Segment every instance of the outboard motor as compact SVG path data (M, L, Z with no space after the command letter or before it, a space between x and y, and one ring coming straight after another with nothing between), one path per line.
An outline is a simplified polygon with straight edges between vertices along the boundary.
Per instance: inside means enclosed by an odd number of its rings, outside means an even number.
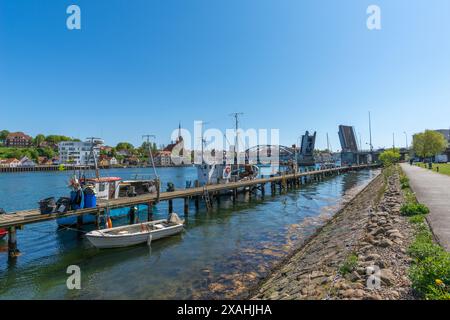
M57 200L56 204L56 208L55 211L59 213L63 213L69 210L71 205L71 199L67 197L61 197Z
M166 191L168 192L172 192L175 191L175 187L173 183L169 182L168 184L167 182L167 187Z
M56 208L55 198L54 197L50 197L39 201L40 214L50 214L54 212Z

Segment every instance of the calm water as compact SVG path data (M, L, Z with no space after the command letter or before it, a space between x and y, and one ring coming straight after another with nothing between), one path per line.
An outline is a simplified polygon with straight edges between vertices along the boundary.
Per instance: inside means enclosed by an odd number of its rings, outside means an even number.
M92 247L80 233L69 230L57 230L55 221L25 226L24 230L18 232L18 246L22 254L14 263L7 259L6 241L0 241L0 299L144 299L235 298L244 297L249 287L265 276L273 265L277 263L336 212L344 199L349 197L369 182L376 172L367 170L337 176L320 183L305 185L300 190L281 195L271 196L268 188L265 199L253 198L249 201L242 195L236 206L224 198L209 213L202 207L197 213L192 202L189 215L186 219L186 229L183 234L152 243L150 248L146 245L123 249L99 250ZM37 207L37 200L50 196L64 196L67 192L68 172L33 172L29 173L0 174L0 206L7 211ZM163 183L170 181L182 189L186 180L195 180L196 175L195 168L166 168L158 170ZM67 276L66 270L69 265L79 265L82 275L82 290L67 290L66 285ZM102 176L113 175L131 179L136 173L148 173L150 169L117 169L101 171ZM161 203L154 211L154 219L167 217L167 203ZM183 201L174 200L175 212L183 212ZM141 219L146 215L142 206Z

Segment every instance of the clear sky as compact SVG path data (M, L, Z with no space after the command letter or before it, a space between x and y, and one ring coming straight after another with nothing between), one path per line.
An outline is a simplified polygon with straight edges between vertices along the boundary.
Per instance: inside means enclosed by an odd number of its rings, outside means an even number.
M405 145L405 131L409 134L427 129L449 128L450 124L450 1L446 0L339 0L276 0L38 0L0 0L0 129L37 134L62 134L76 137L101 136L111 145L124 140L140 145L143 133L156 133L158 143L168 143L173 129L181 122L183 127L192 130L194 120L209 121L208 127L223 129L234 127L230 112L244 112L241 123L243 128L279 128L281 143L291 145L306 129L318 131L317 147L325 147L327 131L334 150L339 149L337 132L339 124L354 125L364 144L368 141L368 110L372 113L373 147L392 146L392 133L396 132L396 145ZM366 26L366 9L371 3L381 7L381 31L369 31ZM66 25L66 9L72 3L81 7L81 30L67 30Z

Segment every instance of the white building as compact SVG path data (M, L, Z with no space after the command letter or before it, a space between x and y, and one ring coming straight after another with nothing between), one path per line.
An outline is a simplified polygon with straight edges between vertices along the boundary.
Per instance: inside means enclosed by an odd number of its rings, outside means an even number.
M94 160L92 156L88 164L87 162L92 148L92 142L83 142L65 141L58 144L59 154L59 160L61 164L88 165L94 165ZM100 151L100 144L94 143L94 155L97 161L99 157Z
M36 163L27 157L25 156L21 159L20 160L20 164L17 166L22 167L32 167L36 166Z

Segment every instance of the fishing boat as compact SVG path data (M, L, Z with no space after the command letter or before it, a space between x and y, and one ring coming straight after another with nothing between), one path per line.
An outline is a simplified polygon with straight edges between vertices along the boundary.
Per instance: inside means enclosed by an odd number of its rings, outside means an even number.
M206 141L203 137L203 133L201 134L202 138L201 147L201 163L196 165L197 171L197 178L200 186L212 184L223 184L231 182L236 182L250 180L257 178L259 174L259 168L257 165L245 163L246 164L239 163L238 156L239 155L238 144L239 139L238 136L238 124L236 119L236 125L235 129L236 134L234 143L233 160L231 164L226 158L226 152L222 152L222 156L216 157L216 151L211 152L212 157L208 157L207 161L205 158L204 149ZM236 117L239 114L235 114Z
M91 148L89 156L86 161L87 167L93 158L95 169L95 176L89 176L89 172L84 171L80 171L72 176L69 186L72 189L69 203L73 209L90 208L96 207L97 203L119 198L132 197L148 194L157 194L159 190L159 177L157 176L152 154L149 150L155 177L151 178L147 176L137 176L133 179L129 179L125 180L119 177L112 176L110 177L101 177L100 175L96 158L94 145L100 141L98 138L87 138L91 140ZM56 219L59 226L68 226L77 224L77 217L71 216ZM96 222L96 215L86 215L82 217L82 224L90 224ZM128 213L121 210L116 210L109 213L112 219L126 215Z
M159 220L123 226L100 230L93 230L85 235L92 245L100 249L126 247L145 243L150 244L152 241L171 236L182 232L183 228L184 220L180 219L175 213L172 213L169 219Z
M0 240L4 238L7 235L8 231L6 229L0 228ZM0 215L6 214L6 213L1 207L0 210Z
M250 180L257 178L259 171L258 166L254 165L247 164L239 166L235 164L208 164L204 163L197 166L197 178L200 184L200 186L212 184L221 184L230 182L234 182Z
M6 229L0 229L0 240L4 238L7 234L8 233Z

